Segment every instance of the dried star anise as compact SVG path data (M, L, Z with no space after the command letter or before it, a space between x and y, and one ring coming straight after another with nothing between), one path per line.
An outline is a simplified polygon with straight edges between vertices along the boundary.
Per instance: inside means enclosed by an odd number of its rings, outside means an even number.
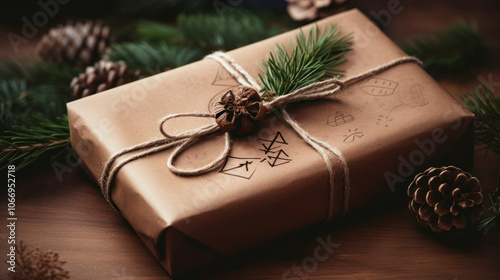
M222 96L221 101L214 103L214 111L216 115L216 121L223 131L230 132L241 135L250 132L254 127L257 122L263 120L266 114L266 108L263 104L260 96L254 88L246 86L239 86L236 93L230 90Z

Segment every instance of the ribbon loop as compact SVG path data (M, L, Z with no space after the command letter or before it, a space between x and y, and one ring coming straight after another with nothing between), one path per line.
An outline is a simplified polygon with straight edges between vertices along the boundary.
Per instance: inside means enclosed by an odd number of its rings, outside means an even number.
M177 175L186 176L198 175L206 173L213 170L219 166L226 159L230 152L231 148L232 141L229 133L225 133L225 146L223 152L214 160L210 163L204 166L198 168L188 169L183 169L178 167L174 165L174 161L176 157L190 146L196 142L201 138L195 137L189 138L180 145L176 147L170 156L167 162L167 165L170 170Z
M193 137L199 137L207 135L219 131L219 127L215 124L212 124L184 132L175 135L167 133L164 128L164 124L169 120L176 118L185 117L207 117L214 118L216 114L208 113L180 113L176 114L171 114L164 117L160 119L159 128L160 132L164 137L176 140L188 138Z

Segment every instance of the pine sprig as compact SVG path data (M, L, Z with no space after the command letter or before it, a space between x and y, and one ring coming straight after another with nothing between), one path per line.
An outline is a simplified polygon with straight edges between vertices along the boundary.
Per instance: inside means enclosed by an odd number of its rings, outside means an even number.
M419 58L423 63L423 67L429 72L435 74L463 72L467 72L485 62L488 55L488 51L482 40L475 23L469 24L464 20L462 20L446 30L408 42L403 42L398 45L409 55Z
M143 21L138 24L135 31L137 39L137 41L145 41L154 43L157 42L165 42L169 44L178 43L182 42L184 36L182 32L173 26L151 21Z
M177 24L179 28L184 34L185 42L189 45L203 49L207 52L211 52L217 50L229 50L255 42L275 35L281 32L276 28L268 28L260 18L255 15L248 12L238 11L221 15L198 14L196 15L181 15L178 17Z
M13 60L15 59L5 57L0 59L0 77L5 80L25 80L30 85L46 84L50 83L62 86L68 86L68 89L72 78L82 71L82 69L68 64L49 61L42 61L34 56L29 56Z
M500 98L494 96L490 88L483 84L476 88L473 93L469 93L463 96L462 100L469 110L475 114L475 140L477 145L484 145L486 149L495 153L500 154Z
M340 36L340 28L336 25L331 25L320 32L317 26L310 28L306 35L301 29L295 40L295 45L290 41L290 51L283 45L277 47L274 52L268 55L267 60L260 67L265 75L259 75L260 81L264 86L264 90L268 92L274 93L278 96L286 94L315 82L341 74L344 71L334 68L346 61L345 53L350 50L351 44L351 34Z
M28 120L34 115L42 115L48 118L52 119L65 113L66 111L65 106L66 102L70 99L68 94L58 86L54 85L39 85L28 88L26 81L14 81L16 80L6 81L0 80L0 128L2 132L17 124L23 123Z
M132 70L141 70L141 73L152 75L161 72L187 64L193 61L198 51L197 49L176 45L169 45L163 41L156 44L145 42L139 42L137 43L129 43L115 44L110 52L106 55L105 59L113 61L124 61Z
M55 121L42 117L35 117L30 121L22 125L14 126L12 130L6 131L4 135L0 136L0 170L11 164L15 164L18 169L23 167L42 157L46 157L53 158L61 154L70 143L70 138L67 114Z
M468 93L461 98L469 110L475 114L475 144L484 146L486 150L491 151L500 155L500 99L493 94L490 88L483 84L476 88L473 93ZM500 170L498 174L497 188L493 193L489 195L492 205L488 212L493 212L494 215L483 219L478 223L478 230L486 235L490 229L500 222Z
M497 182L497 188L491 193L489 195L490 200L492 205L488 210L487 212L491 212L495 215L488 217L487 217L479 221L477 229L485 235L496 225L500 223L500 170L499 170Z

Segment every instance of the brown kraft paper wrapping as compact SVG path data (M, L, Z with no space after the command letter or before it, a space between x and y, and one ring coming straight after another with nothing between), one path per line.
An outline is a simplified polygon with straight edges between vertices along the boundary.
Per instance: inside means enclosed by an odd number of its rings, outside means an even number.
M249 136L235 137L232 150L224 165L217 171L193 177L176 176L166 166L169 150L126 164L118 173L111 195L116 206L169 273L174 276L223 256L228 255L291 231L325 219L329 200L328 172L322 157L272 113ZM389 69L346 88L333 97L316 101L299 103L289 107L289 112L310 134L341 150L349 165L351 186L349 209L360 206L397 187L402 187L401 182L433 163L455 164L467 169L472 161L472 114L463 108L415 63L406 63ZM70 103L68 107L72 144L95 179L99 178L105 162L111 155L123 149L161 136L158 130L158 119L169 114L187 112L208 112L221 95L238 84L215 60L206 59ZM356 9L317 22L320 28L328 24L340 24L343 34L354 32L353 50L348 53L348 61L339 67L350 77L406 55ZM299 30L295 30L227 53L256 79L260 72L258 65L275 46L293 39ZM182 167L200 167L220 155L224 145L223 134L217 134L184 151L175 163ZM213 119L186 118L168 122L167 131L178 132L212 123ZM343 182L338 158L332 156L337 163L335 173L334 213L340 215L343 205Z

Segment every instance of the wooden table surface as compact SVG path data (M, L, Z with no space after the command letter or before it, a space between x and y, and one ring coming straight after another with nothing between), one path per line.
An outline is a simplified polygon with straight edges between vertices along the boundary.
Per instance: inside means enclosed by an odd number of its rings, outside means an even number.
M393 194L362 209L354 211L343 219L330 225L316 225L290 234L188 274L183 279L439 279L500 279L500 227L496 228L482 240L473 234L460 238L440 238L420 228L406 207L406 199L403 195ZM30 246L39 246L59 252L61 259L67 262L64 266L70 273L71 279L169 279L166 273L124 219L118 214L111 211L99 192L97 187L80 168L74 167L59 180L51 167L47 164L17 172L17 240L23 240ZM438 78L439 83L453 95L457 96L479 84L481 77L500 82L500 23L500 10L497 1L420 1L402 0L403 12L393 16L384 31L394 40L411 38L417 35L445 28L459 18L476 21L487 44L492 47L492 58L488 64L472 74ZM500 168L500 156L492 153L487 154L477 149L475 156L475 166L473 174L480 179L485 189L490 190L495 186L496 174ZM314 255L314 249L319 246L318 237L336 244L325 260L303 267L303 262ZM4 225L0 231L1 256L0 279L7 279L6 248L8 234ZM352 1L355 5L368 15L372 11L378 12L386 7L388 1ZM0 218L6 222L6 187L0 196L2 202ZM500 96L500 84L493 85L494 93ZM5 55L11 52L5 48Z

